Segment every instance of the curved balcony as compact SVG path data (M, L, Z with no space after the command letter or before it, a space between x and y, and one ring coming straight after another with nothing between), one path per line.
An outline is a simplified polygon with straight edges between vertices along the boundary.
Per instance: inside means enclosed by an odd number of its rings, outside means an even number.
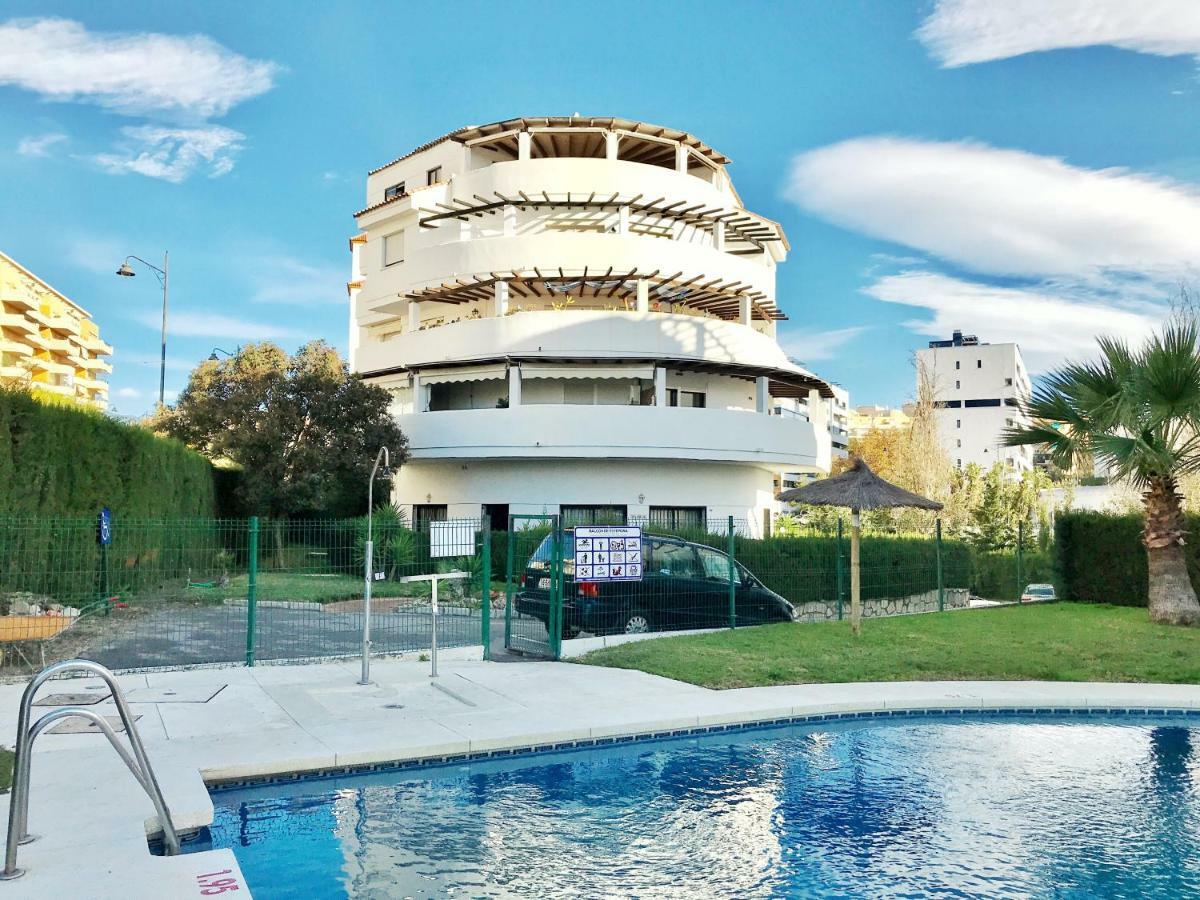
M365 309L398 312L403 308L403 297L413 290L454 281L457 277L539 269L552 273L561 269L575 273L587 268L591 273L640 271L644 272L681 273L681 281L700 275L702 280L738 283L773 298L775 287L775 269L746 257L734 255L700 244L629 234L539 232L509 236L484 237L415 246L406 251L406 261L370 272L359 298Z
M409 414L396 417L414 459L498 459L561 458L693 460L750 464L773 470L811 467L828 471L830 460L829 434L817 431L807 420L766 415L747 410L696 409L679 407L574 405L544 405L497 409L460 410Z
M773 338L739 322L669 313L591 310L517 312L507 316L465 320L431 329L400 334L383 341L365 341L355 350L354 371L367 374L403 367L428 366L441 363L489 360L508 356L610 360L633 359L677 359L704 362L787 368L787 357Z

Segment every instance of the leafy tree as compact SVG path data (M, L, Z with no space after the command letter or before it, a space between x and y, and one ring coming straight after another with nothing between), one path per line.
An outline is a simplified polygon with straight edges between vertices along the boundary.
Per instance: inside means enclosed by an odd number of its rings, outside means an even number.
M230 461L242 469L234 493L250 513L282 518L303 514L345 515L365 512L367 482L379 447L388 446L394 467L407 459L406 440L389 412L389 393L350 374L337 352L322 341L313 341L291 356L271 342L247 345L234 357L205 361L193 371L177 405L160 413L155 427L191 445L216 461Z
M1068 364L1050 373L1034 393L1026 408L1035 425L1011 430L1006 437L1009 445L1046 444L1054 463L1065 471L1088 453L1142 489L1144 517L1143 542L1147 552L1149 609L1151 621L1188 625L1200 623L1200 605L1189 577L1184 550L1186 528L1178 479L1200 470L1200 334L1194 319L1178 317L1138 349L1132 349L1121 339L1099 339L1100 358L1093 362Z

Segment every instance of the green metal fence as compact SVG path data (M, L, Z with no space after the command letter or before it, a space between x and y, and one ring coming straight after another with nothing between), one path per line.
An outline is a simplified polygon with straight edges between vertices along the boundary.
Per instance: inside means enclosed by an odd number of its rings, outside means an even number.
M8 666L79 654L118 669L326 658L357 655L361 649L366 518L322 521L270 520L115 521L109 546L98 544L95 520L0 519L0 612L38 610L51 614L0 618L0 646ZM402 576L454 570L468 570L470 579L445 583L440 596L439 647L485 644L492 595L489 533L477 519L428 523L419 531L386 521L375 521L372 611L372 652L383 654L428 649L432 624L429 584L400 582Z
M354 657L361 650L367 520L115 520L110 545L99 544L95 519L0 518L0 613L39 611L44 614L0 616L0 648L5 668L79 655L121 669ZM386 655L429 648L432 624L429 584L403 582L405 576L464 569L471 577L445 583L440 599L439 647L482 645L486 657L501 647L557 659L564 639L590 634L743 626L781 620L824 621L849 616L849 534L841 523L768 538L753 538L747 521L730 518L699 523L630 521L644 529L642 580L591 585L574 579L574 532L553 515L513 516L505 533L474 519L427 522L415 530L394 516L376 515L373 526L371 636L373 652ZM935 521L922 532L902 534L865 530L861 545L861 577L864 617L951 609L967 605L968 589L986 581L1001 583L998 599L1016 599L1022 578L1033 576L1028 555L1014 564L993 559L988 576L963 542L943 539Z

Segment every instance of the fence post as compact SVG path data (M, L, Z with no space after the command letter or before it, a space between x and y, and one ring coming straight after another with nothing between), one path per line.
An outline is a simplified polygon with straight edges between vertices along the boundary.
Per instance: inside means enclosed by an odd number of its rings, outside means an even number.
M942 545L942 524L939 517L936 521L935 533L936 549L936 566L938 601L938 608L939 612L944 611L944 601L945 597L944 588L943 568Z
M840 622L843 618L844 574L843 541L844 537L842 516L837 519L836 554L836 598L837 618Z
M506 546L505 615L504 645L507 652L511 644L512 611L514 564L514 550L513 546L514 528L514 519L510 514L508 524Z
M490 639L491 619L491 536L490 519L485 517L481 523L480 534L482 543L481 552L482 559L481 586L481 624L483 651L483 659L488 661L491 657Z
M735 557L736 545L734 527L734 517L729 515L727 525L727 543L729 594L729 625L731 629L736 628L736 608Z
M1023 546L1024 524L1023 520L1018 522L1016 554L1016 598L1019 603L1023 588Z
M249 521L248 546L248 565L246 637L246 666L254 667L256 619L256 589L258 557L259 520L257 516L252 516Z
M550 607L548 618L548 638L552 659L559 660L561 652L561 623L563 596L563 587L564 533L560 516L553 516Z

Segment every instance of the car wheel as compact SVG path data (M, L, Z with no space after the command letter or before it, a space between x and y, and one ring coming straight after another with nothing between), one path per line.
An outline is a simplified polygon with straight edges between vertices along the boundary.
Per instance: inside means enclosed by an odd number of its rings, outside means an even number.
M626 616L622 630L626 634L639 634L649 632L653 630L648 616L644 613L640 611L633 611Z
M577 638L581 632L580 629L566 626L563 626L562 631L562 638L567 640Z

